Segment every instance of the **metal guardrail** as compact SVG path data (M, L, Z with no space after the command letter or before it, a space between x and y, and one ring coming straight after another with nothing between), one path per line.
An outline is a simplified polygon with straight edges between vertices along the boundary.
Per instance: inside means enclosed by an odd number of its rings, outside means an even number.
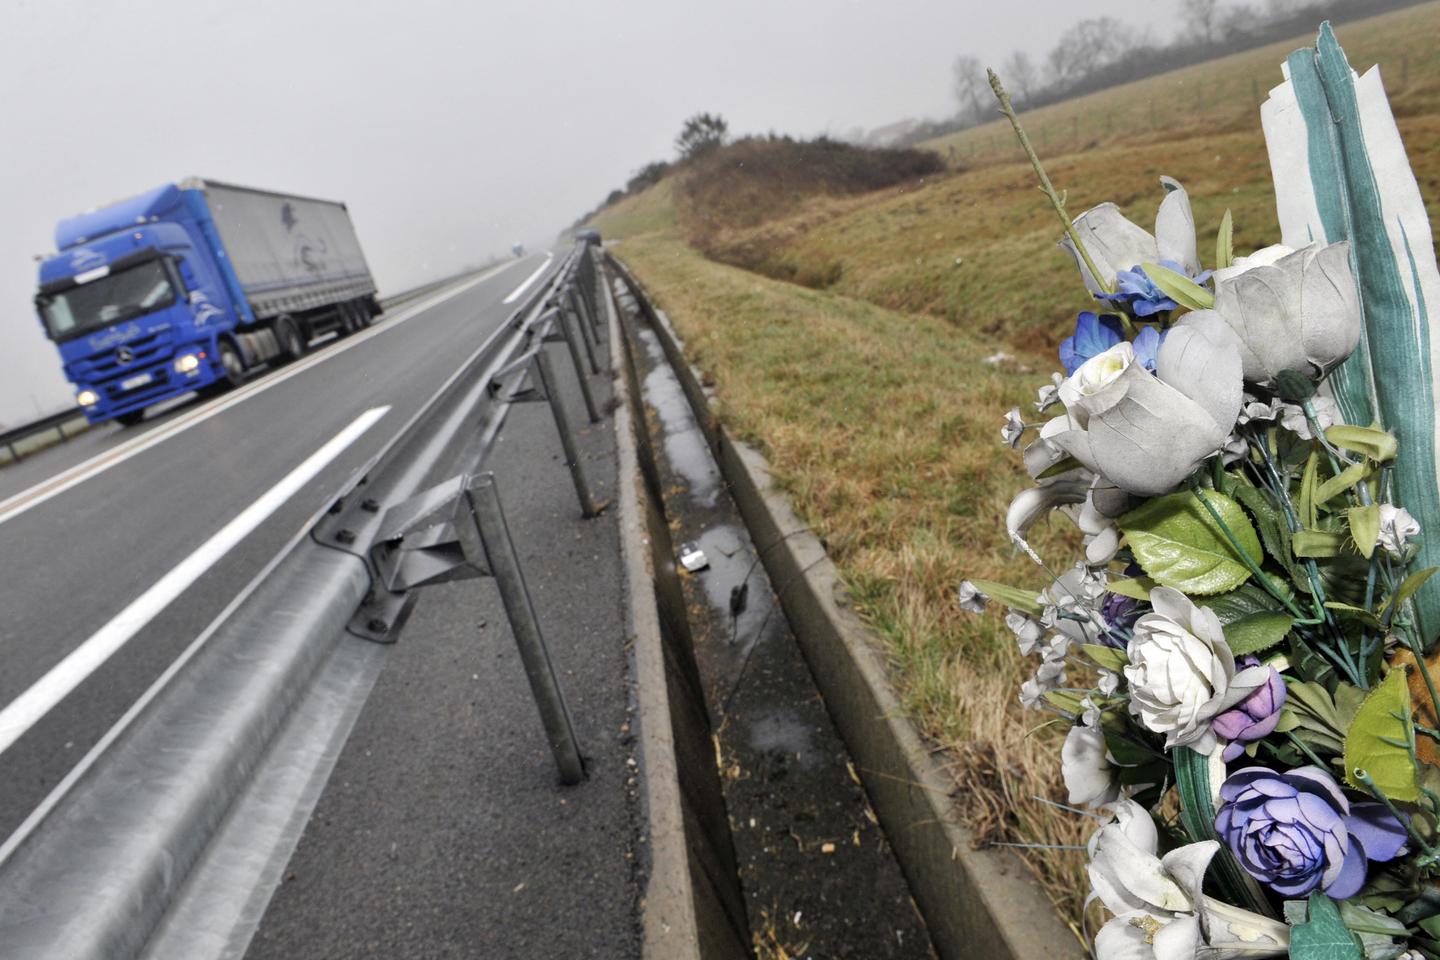
M599 513L586 485L545 344L563 340L584 393L599 364L582 364L580 352L600 342L594 252L578 244L552 276L491 335L332 504L265 569L61 783L0 850L0 943L7 955L75 960L176 957L192 960L241 952L260 915L246 912L255 892L277 879L317 796L302 785L328 774L325 757L345 736L383 660L383 644L395 641L420 586L477 575L495 578L563 784L584 778L583 760L509 533L493 476L480 471L512 403L530 398L549 401L585 516ZM341 642L346 632L380 643Z
M52 430L57 432L62 443L69 438L64 429L65 425L84 417L83 412L77 408L70 408L21 426L0 433L0 447L4 447L9 453L13 462L22 459L22 455L14 445L18 442Z

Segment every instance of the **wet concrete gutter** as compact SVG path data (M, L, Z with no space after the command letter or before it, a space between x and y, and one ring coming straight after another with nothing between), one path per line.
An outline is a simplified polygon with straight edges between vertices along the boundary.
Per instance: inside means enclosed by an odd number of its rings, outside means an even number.
M888 680L878 641L849 606L844 587L818 539L804 525L772 482L765 461L756 451L728 436L717 421L698 376L685 359L682 344L664 317L650 307L632 276L611 257L615 270L625 277L672 368L755 542L771 579L780 586L780 600L834 721L856 761L856 768L914 894L939 954L945 958L1083 958L1084 952L1016 856L1007 851L974 849L973 834L960 823L950 798L952 788L904 711Z
M619 463L616 503L625 589L625 626L632 664L636 746L641 768L642 812L646 830L641 867L642 909L642 960L736 960L750 956L744 910L718 779L710 762L710 729L692 657L683 597L671 560L673 548L661 509L655 465L642 441L638 380L626 350L616 307L608 289L602 297L608 317L612 367L620 376L616 392L623 397L614 414Z
M675 555L699 550L706 558L691 569L677 568L701 698L712 725L713 752L708 761L718 772L750 938L758 957L929 959L936 956L900 868L857 775L854 763L830 716L754 545L656 332L636 320L636 303L626 296L626 332L646 421L639 445L649 453L671 543L687 545L656 561L659 568L676 570Z

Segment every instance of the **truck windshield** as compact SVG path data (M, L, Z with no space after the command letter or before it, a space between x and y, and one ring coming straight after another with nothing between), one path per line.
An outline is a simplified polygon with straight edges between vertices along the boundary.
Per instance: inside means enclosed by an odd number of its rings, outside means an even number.
M154 259L119 270L109 275L75 287L38 297L37 301L51 337L58 341L69 339L95 329L106 327L165 307L176 301L175 291L162 259Z

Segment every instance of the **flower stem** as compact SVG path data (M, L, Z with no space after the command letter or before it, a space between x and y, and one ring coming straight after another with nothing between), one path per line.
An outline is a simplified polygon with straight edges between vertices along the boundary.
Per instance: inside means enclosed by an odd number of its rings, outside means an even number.
M1259 565L1239 543L1236 537L1214 506L1207 498L1193 476L1191 482L1191 492L1201 503L1216 523L1240 560L1247 568L1258 584L1284 605L1296 618L1303 618L1303 614L1290 598L1285 595L1261 569Z
M1041 189L1049 199L1061 221L1066 232L1096 283L1109 294L1114 292L1113 284L1099 272L1074 227L1065 208L1065 199L1058 194L1045 171L1011 104L1010 98L998 76L993 70L987 70L989 83L999 103L1002 114L1008 118L1020 143L1041 183Z
M1358 768L1353 771L1355 779L1359 781L1371 795L1377 799L1405 828L1408 834L1426 854L1416 864L1423 867L1436 860L1436 850L1417 831L1408 817L1398 810L1385 793L1375 783L1372 777L1363 769Z
M1329 766L1314 753L1310 747L1306 744L1292 731L1287 731L1287 736L1294 745L1318 767L1323 770L1329 770Z

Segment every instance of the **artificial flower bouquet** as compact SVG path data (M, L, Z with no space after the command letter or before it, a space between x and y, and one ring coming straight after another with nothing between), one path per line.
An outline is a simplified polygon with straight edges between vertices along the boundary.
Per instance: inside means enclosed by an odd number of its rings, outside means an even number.
M1429 312L1440 309L1440 284L1426 214L1376 72L1355 76L1326 25L1315 48L1296 52L1262 112L1285 244L1236 257L1227 211L1208 269L1199 253L1189 198L1180 183L1165 177L1153 234L1105 203L1071 219L1032 151L997 80L991 80L1066 228L1062 241L1093 300L1060 348L1061 372L1040 388L1033 418L1012 410L1001 434L1022 456L1033 485L1016 496L1005 517L1008 534L1045 572L1042 585L962 584L959 600L971 610L1001 603L1021 650L1038 664L1020 699L1069 725L1060 760L1069 803L1100 823L1087 846L1092 894L1112 914L1093 938L1100 960L1159 957L1440 958L1440 653L1440 584L1420 529L1440 521ZM1029 528L1055 510L1068 515L1083 533L1084 557L1072 565L1050 566L1027 542Z

